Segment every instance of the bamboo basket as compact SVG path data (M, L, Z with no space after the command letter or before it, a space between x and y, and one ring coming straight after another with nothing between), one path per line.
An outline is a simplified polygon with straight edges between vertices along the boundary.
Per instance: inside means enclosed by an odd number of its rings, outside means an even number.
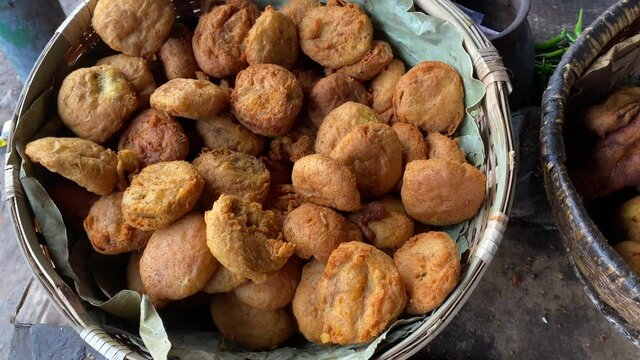
M542 110L543 116L540 135L542 158L548 197L552 205L560 232L571 262L588 295L597 307L618 330L640 347L640 279L613 249L587 212L580 196L571 180L566 166L567 156L565 145L564 130L570 105L569 99L576 81L582 77L592 63L604 52L623 39L625 33L631 30L630 34L636 34L640 16L640 0L623 0L611 7L596 20L571 47L563 58L549 82L543 98Z
M464 46L473 61L476 77L486 85L486 95L482 101L478 123L485 146L485 162L482 168L487 175L487 198L478 216L473 219L466 234L470 244L470 254L463 265L461 281L442 306L438 308L428 321L410 335L387 347L375 357L386 359L404 359L414 354L434 338L452 319L462 307L479 282L496 253L501 241L508 222L508 214L513 193L515 168L514 149L507 96L511 89L507 73L496 50L470 19L448 0L417 0L415 5L431 15L445 20L454 25L464 38ZM59 275L47 255L46 245L38 239L37 230L29 204L19 180L20 160L14 143L10 140L5 167L5 199L8 203L10 214L19 243L31 268L51 299L85 341L108 359L145 359L149 356L132 345L126 334L119 333L101 328L89 315L77 294ZM101 40L90 27L92 12L98 0L85 0L60 27L42 53L31 73L22 92L13 119L12 138L16 125L38 97L50 86L62 69L69 70L80 56L94 47ZM179 16L197 16L200 8L200 0L174 0ZM49 55L53 50L65 54L64 58L55 58ZM48 81L33 81L37 79Z

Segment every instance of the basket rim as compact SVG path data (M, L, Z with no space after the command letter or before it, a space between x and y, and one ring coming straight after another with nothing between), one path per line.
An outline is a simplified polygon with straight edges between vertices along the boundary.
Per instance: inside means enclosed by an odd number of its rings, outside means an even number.
M620 287L627 294L640 292L640 279L615 251L589 215L570 177L566 163L567 158L563 132L564 128L567 101L574 83L585 73L589 66L616 35L640 16L640 3L636 1L622 0L610 7L591 24L564 55L550 80L542 100L542 120L540 133L541 157L547 190L547 195L552 205L556 219L572 265L590 298L599 311L636 345L640 347L640 334L615 310L616 314L605 314L604 307L615 308L602 298L592 283L591 277L576 264L575 258L585 256L571 250L570 245L579 248L592 250L600 255L601 267L612 269ZM570 234L582 234L585 241L577 241ZM571 214L571 219L562 222L564 214ZM615 32L611 28L611 23L616 25Z
M487 198L489 212L489 223L483 222L479 243L485 241L482 256L475 256L469 259L467 275L467 285L453 300L451 295L447 306L441 306L432 317L442 316L430 324L425 323L411 335L380 354L380 358L407 358L419 350L437 335L451 320L470 296L484 274L501 241L508 219L507 215L511 205L515 183L515 167L513 138L507 96L511 86L503 67L499 67L497 71L486 65L484 54L477 54L478 48L489 50L490 43L465 15L456 13L450 0L417 0L419 5L432 4L432 10L441 7L447 9L438 16L429 11L431 15L442 18L448 16L447 21L458 21L458 27L468 28L470 33L463 33L465 47L472 58L474 69L484 66L490 69L483 79L492 93L484 97L481 106L484 110L491 133L491 139L500 137L493 145L500 151L497 167L491 170L500 179L499 190ZM28 86L38 71L48 49L58 40L64 40L64 36L75 17L83 19L81 11L97 0L84 0L64 21L41 55L24 87L14 115L13 133L17 122L33 101ZM58 273L47 274L48 270L26 250L32 246L29 232L25 233L19 217L15 216L12 220L19 241L23 247L23 251L38 280L46 286L65 287L66 285ZM13 184L12 194L18 194L6 197L12 212L23 213L29 206L20 184L15 163L15 145L10 141L5 168L5 178L11 180L5 184ZM60 292L50 291L48 294L63 311L69 308L74 311L65 313L74 323L76 331L83 332L94 325L83 308L79 309L69 301L68 296L79 298L68 286ZM78 25L74 24L71 37L78 36ZM493 64L501 64L500 60L492 58ZM456 16L461 16L466 20L461 22ZM412 342L412 346L407 347L407 342ZM419 6L426 11L425 6Z

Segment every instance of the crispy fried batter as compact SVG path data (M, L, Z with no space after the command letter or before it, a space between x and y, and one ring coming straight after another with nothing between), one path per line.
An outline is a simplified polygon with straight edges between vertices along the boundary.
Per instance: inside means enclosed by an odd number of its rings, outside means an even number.
M229 98L227 94L216 85L206 80L184 79L173 79L159 87L151 96L151 106L156 109L169 115L187 118L194 120L204 120L212 118L216 116L228 106L229 102Z
M289 0L280 8L280 12L290 17L296 26L298 26L306 14L308 10L312 8L322 6L318 0Z
M618 244L614 247L617 252L623 259L631 268L635 273L640 275L640 244L635 242L626 241Z
M465 151L458 146L458 141L445 136L439 133L431 133L426 136L426 141L428 145L428 159L446 159L460 163L466 163Z
M335 109L347 102L354 102L366 105L369 105L369 97L364 87L357 81L343 74L336 73L328 76L318 81L308 95L307 112L309 117L316 128L320 128L327 115Z
M262 14L256 21L245 40L245 53L247 60L250 65L262 64L267 63L279 65L290 70L297 61L299 52L298 38L296 25L289 17L282 13L277 11L272 6L268 6Z
M397 123L392 126L392 128L398 136L403 148L403 164L405 165L410 162L416 160L422 160L427 159L428 149L430 149L420 131L413 125L405 123Z
M100 59L96 64L97 66L104 65L111 65L120 71L136 92L138 97L138 102L140 106L148 106L150 96L156 88L156 83L146 60L140 57L129 56L122 54L115 55Z
M324 121L318 130L315 145L315 151L320 154L329 154L338 145L348 132L352 130L357 125L375 123L384 123L381 117L377 114L369 107L355 102L347 102L332 111L326 116Z
M175 23L172 31L169 37L162 46L159 52L159 57L163 65L165 75L168 80L179 78L196 78L196 73L200 70L193 54L192 43L193 34L186 26L180 23Z
M292 256L282 268L277 272L269 276L265 281L258 283L252 281L233 290L234 293L239 300L254 308L266 310L275 310L283 308L289 304L293 298L301 276L302 262L299 258Z
M232 273L229 269L220 264L218 268L214 274L209 281L202 290L204 292L209 294L224 293L232 291L232 290L249 282L249 279Z
M391 197L385 196L385 197L367 204L360 212L350 215L350 219L356 223L362 231L365 237L367 242L382 250L394 250L401 247L413 234L414 230L414 222L406 213L401 201Z
M312 260L305 265L303 269L300 282L296 290L292 303L293 312L298 325L298 329L304 336L308 340L315 343L321 343L321 337L323 324L321 319L322 313L319 304L319 287L324 272L325 264L316 260Z
M393 108L393 95L396 85L400 79L405 73L405 65L400 60L394 59L387 65L385 69L381 72L371 81L369 90L372 95L372 108L378 113L382 114L390 110L392 114L394 113Z
M255 156L261 153L264 146L265 141L263 137L252 132L236 121L235 117L229 113L222 113L209 119L197 121L195 126L206 147L210 150L228 150L240 152Z
M367 52L363 58L354 64L343 67L337 70L338 72L351 77L361 82L365 82L371 80L383 70L393 59L393 52L390 45L384 41L374 40L371 49Z
M631 88L623 88L613 93L601 104L595 105L588 108L585 117L585 126L591 131L597 134L602 138L620 128L625 126L640 113L640 87L633 87Z

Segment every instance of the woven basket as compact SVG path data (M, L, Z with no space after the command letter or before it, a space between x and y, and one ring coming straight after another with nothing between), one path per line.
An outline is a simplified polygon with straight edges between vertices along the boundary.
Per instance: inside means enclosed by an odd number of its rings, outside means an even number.
M416 5L434 16L450 22L463 34L465 47L473 61L477 77L486 84L486 95L482 102L478 121L481 134L484 140L486 157L483 170L487 175L487 198L478 216L472 220L466 235L470 244L470 254L464 263L461 281L443 305L436 310L429 320L413 333L400 341L387 347L383 353L377 354L378 358L393 359L406 358L415 353L435 337L451 320L464 304L482 277L498 248L507 224L514 183L514 151L507 96L510 89L509 78L495 49L469 18L447 0L417 0ZM135 348L124 334L100 328L88 314L83 303L71 287L57 274L51 261L47 256L46 247L38 238L30 205L19 182L20 160L12 140L8 148L5 170L5 195L19 242L30 266L52 300L84 340L109 359L143 359L149 356ZM92 11L98 0L89 0L80 5L60 27L40 56L22 92L13 120L12 134L23 115L32 105L35 99L73 67L80 55L92 49L101 40L90 27ZM198 16L200 2L174 0L179 16ZM65 54L64 58L54 58L49 55L52 49ZM48 80L35 83L33 79Z
M573 45L565 55L551 79L543 98L543 118L541 132L541 142L542 158L548 197L553 207L559 229L571 261L589 296L597 307L619 330L640 347L640 279L613 249L588 214L569 176L566 165L567 158L563 133L570 103L569 99L576 81L582 77L594 60L605 51L623 39L627 30L633 25L632 35L637 33L638 20L640 16L640 1L625 0L618 3L610 8L596 20Z

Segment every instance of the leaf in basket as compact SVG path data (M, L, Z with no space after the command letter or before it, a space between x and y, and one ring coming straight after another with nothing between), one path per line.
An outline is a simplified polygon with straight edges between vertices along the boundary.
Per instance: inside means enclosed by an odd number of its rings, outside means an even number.
M164 328L162 320L146 295L144 295L140 304L140 335L146 347L154 359L166 359L171 346L166 332Z

